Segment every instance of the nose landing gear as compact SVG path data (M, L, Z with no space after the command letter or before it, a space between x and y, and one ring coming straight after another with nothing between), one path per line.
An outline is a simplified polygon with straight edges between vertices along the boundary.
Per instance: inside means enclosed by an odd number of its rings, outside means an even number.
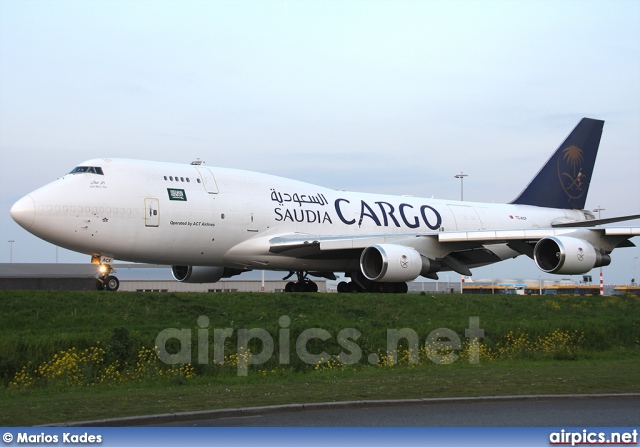
M116 291L119 287L119 281L117 277L110 274L117 271L109 264L100 264L100 268L99 273L96 279L96 286L97 290Z

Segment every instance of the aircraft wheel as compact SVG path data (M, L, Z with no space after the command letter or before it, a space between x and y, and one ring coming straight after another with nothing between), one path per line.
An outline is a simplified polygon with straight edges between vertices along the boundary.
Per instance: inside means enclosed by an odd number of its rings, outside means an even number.
M295 283L291 282L288 282L285 286L285 292L289 293L294 291Z
M408 293L408 287L407 283L398 283L398 287L396 289L396 293L400 293L404 294Z
M109 291L117 291L119 287L119 280L114 276L107 276L105 283L106 283L107 289Z
M318 287L316 283L312 281L308 281L310 282L306 283L305 291L315 293L313 292L318 292Z

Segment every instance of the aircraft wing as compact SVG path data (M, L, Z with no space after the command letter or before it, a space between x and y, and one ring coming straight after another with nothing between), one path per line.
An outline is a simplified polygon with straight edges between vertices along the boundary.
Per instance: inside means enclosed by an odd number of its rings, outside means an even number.
M269 240L270 252L301 258L315 259L336 257L358 259L363 250L373 245L387 244L414 248L423 257L442 264L441 270L452 270L464 275L471 276L470 268L486 265L523 254L533 259L536 242L546 238L554 238L557 244L577 241L596 247L599 252L605 254L610 253L614 248L634 246L628 239L640 235L640 227L564 227L556 228L487 230L371 235L327 236L304 234L280 235ZM438 277L432 274L423 276ZM566 250L573 250L572 246Z
M438 235L438 240L443 243L452 242L463 242L496 243L516 241L530 242L539 240L545 237L565 235L576 232L576 228L567 226L561 229L557 228L545 229L500 230L459 231L442 233ZM640 227L626 227L598 228L594 227L592 228L579 228L582 230L597 232L605 236L618 236L631 237L640 235Z
M363 249L373 244L388 243L393 243L408 238L417 237L436 236L437 232L423 234L379 234L373 235L323 236L299 233L275 237L269 240L271 253L284 253L293 250L305 250L311 252L315 252L339 250Z
M566 235L575 232L577 228L565 226L561 228L525 229L458 231L421 233L367 235L333 236L323 236L299 233L275 237L269 240L271 253L283 253L293 250L306 250L310 252L316 252L338 250L363 249L373 244L388 243L399 243L403 245L408 238L433 238L443 244L463 243L472 246L481 246L487 244L491 244L515 242L535 242L545 237ZM640 227L623 227L600 228L594 227L592 228L579 228L583 230L594 231L606 236L620 236L629 238L640 235Z

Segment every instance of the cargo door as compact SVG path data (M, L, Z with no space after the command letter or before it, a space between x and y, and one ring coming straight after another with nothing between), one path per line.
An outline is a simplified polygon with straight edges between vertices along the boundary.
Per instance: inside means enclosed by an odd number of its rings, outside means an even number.
M206 191L211 194L217 194L219 191L214 177L212 173L208 168L204 167L196 167L196 171L197 170L200 176L200 178Z
M474 208L470 206L452 205L448 205L455 219L457 230L482 230L483 228L482 222L478 214Z

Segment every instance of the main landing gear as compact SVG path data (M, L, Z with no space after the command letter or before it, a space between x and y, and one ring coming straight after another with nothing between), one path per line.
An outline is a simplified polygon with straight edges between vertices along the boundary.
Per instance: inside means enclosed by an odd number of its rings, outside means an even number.
M101 264L99 269L99 273L96 280L96 286L97 290L116 291L119 287L119 282L118 278L110 274L116 272L110 264Z
M341 281L336 288L339 293L387 293L406 294L408 291L408 285L404 282L375 282L365 279L360 272L353 272L346 275L351 277L351 282ZM297 282L288 282L285 287L285 292L318 292L318 287L316 283L308 279L308 272L300 271L291 272L282 280L287 280L295 274L297 277ZM317 273L313 276L320 276ZM334 275L333 277L329 279L335 279Z
M317 292L318 288L317 284L307 278L308 272L298 271L296 272L291 272L282 280L286 280L295 274L297 275L297 282L288 282L285 287L285 292Z

